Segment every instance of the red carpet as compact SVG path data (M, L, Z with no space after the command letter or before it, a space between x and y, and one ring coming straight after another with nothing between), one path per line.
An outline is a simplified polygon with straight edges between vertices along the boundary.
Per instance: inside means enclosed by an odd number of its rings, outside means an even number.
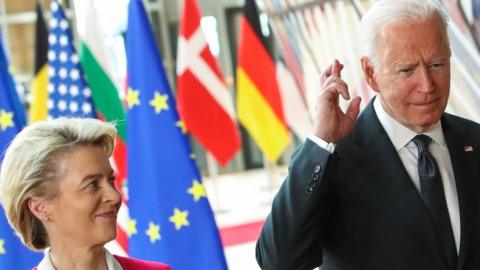
M256 241L260 234L264 221L256 222L238 225L228 227L220 228L220 234L222 241L224 247L227 247Z

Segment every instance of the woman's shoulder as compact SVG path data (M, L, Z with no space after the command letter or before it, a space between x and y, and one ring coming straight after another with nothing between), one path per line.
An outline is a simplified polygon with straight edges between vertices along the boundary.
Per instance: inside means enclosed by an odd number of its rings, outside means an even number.
M172 270L171 267L165 264L156 262L141 260L133 258L129 258L116 255L114 255L115 259L120 263L124 270Z

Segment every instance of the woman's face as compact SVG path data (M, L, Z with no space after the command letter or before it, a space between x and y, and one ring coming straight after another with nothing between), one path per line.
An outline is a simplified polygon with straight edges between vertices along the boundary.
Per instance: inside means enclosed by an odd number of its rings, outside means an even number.
M121 203L120 193L115 189L113 171L109 162L109 157L101 147L89 146L84 146L58 156L57 161L59 182L57 196L45 204L50 218L45 225L52 245L56 241L60 241L71 246L89 246L102 245L116 238L116 221L117 213Z

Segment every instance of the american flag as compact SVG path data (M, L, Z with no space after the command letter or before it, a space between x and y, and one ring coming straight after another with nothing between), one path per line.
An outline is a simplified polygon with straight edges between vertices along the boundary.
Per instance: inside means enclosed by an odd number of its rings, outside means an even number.
M49 83L48 87L49 97L47 105L48 107L48 119L58 118L63 116L68 117L97 118L93 103L91 91L86 82L79 61L79 57L75 49L71 31L63 9L56 0L52 0L50 7L52 16L49 22L49 35L48 39L49 47L48 55L49 67L48 73L49 77Z

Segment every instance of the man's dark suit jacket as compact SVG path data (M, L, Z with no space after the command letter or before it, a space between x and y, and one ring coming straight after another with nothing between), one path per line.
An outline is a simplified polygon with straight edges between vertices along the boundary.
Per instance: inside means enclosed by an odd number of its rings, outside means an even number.
M338 143L333 155L308 140L293 155L288 175L276 197L257 244L256 252L257 260L262 269L283 270L312 269L320 265L323 270L447 270L448 266L433 225L423 201L403 165L398 154L378 119L371 102L359 117L352 132ZM480 215L479 211L480 181L480 125L445 113L441 119L443 131L449 150L457 189L460 213L461 236L457 270L480 270Z

